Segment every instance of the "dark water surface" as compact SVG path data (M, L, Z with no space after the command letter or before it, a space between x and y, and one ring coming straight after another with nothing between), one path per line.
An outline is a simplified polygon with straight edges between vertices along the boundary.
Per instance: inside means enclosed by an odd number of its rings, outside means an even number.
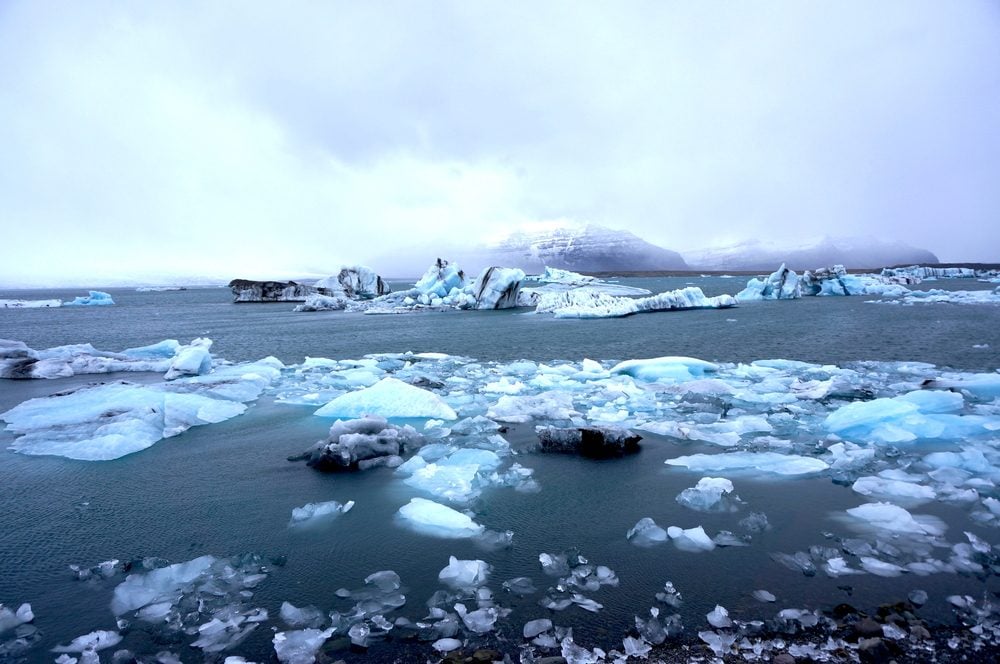
M257 590L252 604L269 609L272 620L235 651L263 662L274 658L270 641L281 601L345 611L350 605L333 596L338 587L360 588L366 575L385 568L397 571L407 589L407 605L394 614L420 619L449 555L483 559L495 566L489 585L515 614L497 624L517 643L523 621L544 616L575 629L578 643L618 648L635 615L645 615L666 580L673 581L686 599L680 612L690 633L706 627L703 615L719 603L739 619L770 618L782 607L826 608L844 600L868 609L919 586L932 594L923 615L946 624L952 620L944 596L997 590L996 580L962 576L806 578L773 562L768 555L827 544L820 533L850 534L830 513L860 504L858 495L826 478L776 481L750 477L736 479L737 492L752 510L768 513L773 530L754 537L752 546L692 555L668 545L644 550L627 543L624 533L645 515L662 525L703 525L708 533L733 529L746 514L702 514L683 509L673 498L701 475L664 467L665 458L719 449L647 435L641 454L608 462L526 452L518 461L534 470L542 492L528 495L505 489L487 490L474 507L479 522L493 529L515 531L513 549L488 553L468 542L433 539L398 527L392 515L418 493L383 468L353 475L325 475L286 460L324 436L331 422L311 415L313 408L275 404L265 396L242 417L192 430L116 461L92 462L19 455L5 449L13 437L0 433L0 603L31 602L43 640L30 654L39 661L52 661L47 649L95 629L116 629L109 605L113 586L122 580L80 582L72 579L67 566L154 555L178 563L207 553L221 557L251 552L288 557ZM293 313L291 304L231 304L228 289L144 293L111 289L115 307L0 310L0 337L21 340L35 348L88 341L101 350L119 350L171 338L211 337L215 355L240 362L272 355L289 364L307 357L356 358L372 352L435 351L489 360L615 360L679 354L728 363L781 358L842 365L855 360L917 360L968 371L994 371L1000 364L1000 306L928 304L905 307L866 303L866 298L820 298L747 304L734 309L649 314L610 320L560 320L516 312L459 312L369 316L339 312ZM518 599L499 590L502 580L528 575L542 591L555 581L541 574L537 556L576 548L593 563L610 565L622 580L620 586L587 594L606 606L596 616L574 607L554 615L537 605L538 595ZM324 500L355 500L359 507L321 529L300 532L286 527L293 507ZM56 381L0 381L0 412L24 400L115 376L80 376ZM964 507L935 503L918 510L946 520L951 542L966 529L995 544L996 532L972 524ZM658 292L694 282L711 295L740 290L742 279L622 279ZM122 645L144 653L169 648L191 662L203 657L185 645L153 644L142 630L133 630ZM79 295L78 291L16 291L0 296L38 299ZM528 445L534 435L530 427L516 427L507 435L515 447ZM763 606L749 595L760 587L778 595L777 605ZM368 661L382 661L394 646L382 644L369 651ZM932 287L977 288L981 283L938 281ZM126 380L160 380L160 376L127 374Z

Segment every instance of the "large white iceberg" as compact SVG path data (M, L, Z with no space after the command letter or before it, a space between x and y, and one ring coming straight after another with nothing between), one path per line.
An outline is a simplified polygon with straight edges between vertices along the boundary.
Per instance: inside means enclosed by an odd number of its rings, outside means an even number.
M412 498L410 502L400 508L397 513L400 518L407 526L420 533L442 538L460 539L474 537L484 532L484 527L474 521L468 516L444 505L422 498Z
M370 387L347 393L337 397L316 411L316 415L324 417L345 417L354 418L373 415L389 418L432 418L448 420L458 419L455 411L437 395L427 390L419 388L392 377L386 377Z

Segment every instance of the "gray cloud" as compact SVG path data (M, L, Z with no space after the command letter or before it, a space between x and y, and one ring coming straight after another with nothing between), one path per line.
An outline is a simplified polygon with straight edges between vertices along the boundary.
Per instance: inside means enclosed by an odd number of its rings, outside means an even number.
M328 272L342 262L356 262L452 236L475 240L516 224L560 217L624 228L669 248L682 249L753 237L801 239L826 234L905 238L950 260L1000 260L1000 10L994 2L543 3L259 3L183 3L149 6L16 2L0 5L0 211L6 228L0 284L68 280L98 282L146 275L277 276Z

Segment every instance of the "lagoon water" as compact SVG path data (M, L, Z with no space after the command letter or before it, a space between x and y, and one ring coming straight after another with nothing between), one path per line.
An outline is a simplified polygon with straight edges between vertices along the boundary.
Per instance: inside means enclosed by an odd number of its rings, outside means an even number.
M641 453L609 462L539 454L531 425L512 426L506 435L542 488L537 494L490 488L472 505L477 521L492 529L514 531L513 547L489 553L466 540L439 540L400 528L392 515L418 492L385 468L351 474L323 474L287 459L325 436L331 421L311 415L315 408L278 403L267 393L241 417L188 431L115 461L93 462L20 455L6 449L14 435L0 432L0 602L8 606L30 601L43 639L25 656L27 661L51 661L50 648L97 629L117 629L109 607L113 588L123 579L76 581L68 566L154 556L178 563L206 554L224 557L256 552L278 561L256 591L251 605L267 608L272 619L231 652L258 661L273 661L271 641L282 601L343 612L352 604L335 596L339 588L359 589L370 573L391 568L401 576L408 604L390 615L422 619L449 555L487 560L494 568L488 585L512 614L498 622L500 639L515 656L523 622L541 616L572 628L583 646L619 647L635 615L645 616L668 579L684 594L680 612L688 635L707 627L704 615L719 603L740 620L769 619L783 607L823 609L846 601L867 611L920 587L931 595L920 615L940 625L955 622L944 597L1000 590L995 576L973 575L806 577L772 561L770 553L801 551L852 534L833 515L865 501L827 476L802 479L733 478L746 507L737 513L695 513L673 499L703 475L663 465L666 458L720 450L712 445L645 434ZM908 306L873 304L860 297L749 303L734 309L658 313L608 320L559 320L517 311L366 315L337 312L293 313L291 303L233 305L227 288L158 292L111 289L115 307L0 310L0 338L21 340L33 348L87 342L102 350L119 350L173 338L185 343L203 335L214 340L213 354L231 361L250 361L272 355L291 366L309 357L360 358L369 353L440 352L488 361L579 362L586 357L603 363L673 354L727 363L779 358L842 366L861 361L918 361L966 372L994 372L1000 365L1000 306L927 304ZM541 593L521 598L501 591L501 581L527 575L542 592L556 581L542 574L537 555L575 550L592 562L614 568L621 584L587 594L605 606L596 615L574 607L554 613L537 605ZM639 548L626 540L626 531L647 515L661 525L703 526L709 534L732 529L751 511L766 513L773 529L754 535L750 545L691 554L673 547ZM156 373L0 382L0 413L25 400L101 380L158 381ZM176 652L185 661L203 661L188 636L169 637L136 622L120 645L137 653ZM998 530L971 521L967 505L934 502L915 510L942 518L954 543L965 529L993 544ZM329 499L358 503L350 512L318 529L289 529L292 508ZM330 657L361 661L434 657L428 643L375 642L367 654L336 650ZM621 279L657 292L694 284L710 295L737 292L745 282L739 278ZM79 291L13 291L0 297L71 298ZM975 289L985 284L940 280L933 288ZM777 594L777 604L764 605L750 596L758 588ZM943 442L927 450L953 449Z

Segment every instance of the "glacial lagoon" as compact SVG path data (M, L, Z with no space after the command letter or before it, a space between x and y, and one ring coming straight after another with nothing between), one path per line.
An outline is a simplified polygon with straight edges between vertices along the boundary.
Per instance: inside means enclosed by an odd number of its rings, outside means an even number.
M323 648L333 662L437 658L432 644L452 631L465 651L486 646L517 656L558 654L523 637L528 621L551 619L553 638L569 627L579 647L623 651L653 607L684 631L666 642L704 643L698 632L729 633L715 607L724 606L732 621L774 621L783 608L801 611L786 630L801 634L809 613L847 603L866 613L922 590L928 597L916 613L931 626L958 627L962 596L981 604L996 591L997 482L1000 478L995 382L1000 346L1000 306L987 304L877 304L878 297L822 297L746 303L731 309L652 313L618 319L560 320L519 310L424 312L390 315L330 312L293 313L291 303L233 305L227 288L157 292L110 289L115 306L0 311L0 338L20 340L35 350L82 342L110 352L176 339L211 338L214 358L242 364L271 356L284 365L240 416L193 428L111 461L85 461L17 453L15 432L0 432L0 514L0 602L12 610L29 601L36 629L19 661L53 661L51 649L98 630L121 634L121 641L99 653L103 662L123 647L154 662L156 653L171 652L185 662L239 655L250 661L275 661L274 633L305 629L282 618L282 603L319 609L323 630L337 611L343 626ZM500 465L472 474L458 492L385 466L352 473L323 473L289 459L326 437L333 420L313 414L328 400L388 375L427 386L463 418L492 413L506 431L453 434L450 421L392 420L426 435L427 443L492 451ZM568 422L624 424L643 436L640 453L603 461L539 452L534 425L550 423L544 414L515 423L531 404L509 399L546 396L564 394ZM198 583L214 582L212 600L197 613L192 591L173 586L163 614L188 612L181 630L112 605L126 579L197 559L207 566ZM397 513L414 499L429 499L459 510L490 533L513 533L510 542L435 537L406 526ZM0 413L28 400L98 382L161 383L163 374L139 372L0 382ZM825 465L797 475L767 472L768 466L688 468L677 460L735 452L819 460ZM682 547L680 538L644 546L625 535L646 517L662 528L704 529L712 548ZM214 611L237 620L245 638L226 650L209 654L191 646ZM738 292L745 278L620 279L656 293L695 284L709 296ZM722 508L699 511L676 501L704 477L726 477L734 487ZM666 356L694 357L714 366L705 372L674 363L659 381L614 370L623 361ZM382 601L399 591L406 603L366 613L368 652L348 648L347 619L364 598ZM452 557L488 563L489 576L457 589L438 578ZM354 506L311 523L293 524L293 509L334 501ZM19 291L0 298L72 299L79 291ZM971 280L938 280L933 287L956 290L993 289ZM422 631L401 622L381 638L377 634L399 618L431 626ZM878 399L877 414L842 410ZM663 601L667 581L681 594L682 602ZM364 580L385 569L399 575L399 589L384 576ZM599 565L611 569L615 582L597 582ZM531 474L496 479L516 464ZM872 502L888 505L872 513L854 510ZM776 595L773 604L753 596L761 589ZM905 396L917 392L946 396L933 400Z

